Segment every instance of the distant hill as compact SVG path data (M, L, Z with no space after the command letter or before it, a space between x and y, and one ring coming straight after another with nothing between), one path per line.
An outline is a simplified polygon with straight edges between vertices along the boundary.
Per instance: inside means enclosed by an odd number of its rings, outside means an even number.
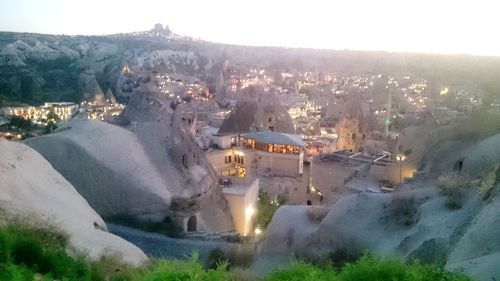
M110 89L120 97L119 77L124 64L142 73L156 70L197 77L204 80L214 82L224 60L228 59L233 66L241 68L256 66L270 67L280 69L290 69L327 71L347 75L380 74L417 76L439 84L455 85L471 90L497 95L500 91L500 57L484 57L464 55L441 55L356 51L343 51L289 48L239 46L207 42L173 34L168 30L159 31L158 27L150 31L101 36L71 36L22 33L0 32L0 100L39 103L48 100L80 101L88 94L86 88L78 84L80 75L84 72L93 74L100 87L104 92Z

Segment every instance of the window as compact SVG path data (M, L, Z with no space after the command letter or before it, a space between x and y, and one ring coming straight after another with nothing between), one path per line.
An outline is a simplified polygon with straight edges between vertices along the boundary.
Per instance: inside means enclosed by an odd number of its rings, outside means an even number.
M230 154L229 156L225 156L224 158L224 162L227 163L231 163L232 157Z
M239 164L244 165L244 156L239 155L235 155L235 159L234 161Z

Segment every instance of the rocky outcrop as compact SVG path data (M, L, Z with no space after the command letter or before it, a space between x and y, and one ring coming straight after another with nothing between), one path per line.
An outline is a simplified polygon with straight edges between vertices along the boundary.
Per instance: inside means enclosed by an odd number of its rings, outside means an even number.
M285 107L281 106L278 100L269 95L259 97L255 100L243 100L238 102L232 111L223 122L219 130L219 133L241 133L253 131L272 131L286 133L295 133L293 122Z
M177 197L191 198L197 201L200 206L199 212L191 214L197 216L200 229L211 232L227 231L234 228L228 205L217 182L216 174L211 165L191 134L171 108L169 100L155 92L137 92L132 96L128 105L119 119L135 132L148 157L159 170L164 180L168 182L168 190Z
M449 256L447 263L448 269L458 269L462 268L472 277L478 280L493 280L500 276L500 197L496 196L477 214L465 233L458 242Z
M120 257L124 261L133 265L139 265L148 259L144 253L132 244L106 231L106 225L99 215L91 208L87 202L64 177L59 174L45 159L34 150L22 144L0 140L0 190L0 222L13 218L26 218L30 220L35 220L39 223L50 224L69 234L70 245L79 251L86 252L90 258L97 259L103 255L114 255Z
M216 175L202 151L195 142L193 137L183 126L172 111L168 103L161 100L160 96L153 92L135 93L131 98L128 106L119 119L122 124L128 124L126 128L102 122L86 120L74 120L69 123L67 128L53 134L27 140L26 143L41 153L88 201L91 206L103 217L130 216L144 220L161 221L169 217L185 228L190 217L197 216L197 230L212 232L230 231L234 228L229 210L216 179ZM199 208L186 212L178 213L170 207L173 198L184 198L192 200Z
M500 199L498 195L490 198L488 202L482 203L478 195L473 192L467 195L468 199L460 210L451 210L445 207L446 198L440 195L437 188L429 187L392 194L382 194L364 193L347 196L335 203L325 218L319 224L307 219L307 207L284 206L278 210L268 228L260 253L264 258L270 256L295 256L307 258L331 255L338 251L359 254L366 250L378 256L392 258L417 259L424 263L446 265L447 269L457 270L463 268L466 274L477 280L489 281L500 276L498 265L500 261L500 230L498 226L500 215Z
M103 217L109 217L125 215L135 216L146 219L161 220L166 216L172 193L168 190L169 185L146 155L143 147L136 136L131 132L123 128L102 122L86 120L75 120L70 122L67 129L57 133L27 140L26 144L32 147L45 157L89 202L92 207Z

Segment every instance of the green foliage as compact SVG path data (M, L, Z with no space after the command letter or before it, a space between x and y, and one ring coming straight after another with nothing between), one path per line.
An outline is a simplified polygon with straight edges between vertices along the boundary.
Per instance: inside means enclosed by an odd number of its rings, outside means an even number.
M8 126L10 127L14 127L20 130L30 131L33 127L33 125L31 121L18 116L12 116L10 122Z
M51 133L52 132L56 129L57 129L57 126L55 122L51 120L52 121L48 121L46 127L45 125L44 133L47 134Z
M197 256L195 256L186 262L174 260L167 260L163 259L154 261L150 266L142 270L139 276L132 280L143 281L161 281L165 280L188 281L219 281L230 280L230 276L226 268L228 263L220 263L216 269L210 269L206 270L198 261Z
M425 266L418 263L405 264L398 261L387 260L383 261L379 260L368 255L365 255L356 262L344 265L339 271L332 268L326 268L322 269L302 262L296 262L285 268L274 272L264 279L266 281L304 280L319 281L325 280L332 281L376 281L381 280L416 281L431 281L436 280L461 281L472 280L460 273L454 273L448 272L438 267L430 266Z
M206 265L207 267L212 269L217 268L219 264L226 262L227 264L227 268L240 267L246 268L246 267L250 266L253 261L254 256L252 250L248 248L240 247L234 247L229 249L225 249L217 248L210 252Z
M51 120L56 122L60 120L59 116L53 111L51 109L47 115L47 120Z
M55 279L76 280L91 280L91 274L90 266L86 261L83 256L75 257L71 257L66 253L67 239L66 235L62 234L47 227L34 227L27 225L20 224L16 222L8 225L0 230L0 247L2 251L0 263L0 280L33 280L35 275L39 275L47 278L47 280Z
M228 261L219 260L212 270L204 268L195 254L189 261L182 261L162 259L153 260L140 268L132 268L121 263L118 258L104 257L95 262L90 262L80 255L69 255L66 250L67 244L67 236L47 227L35 227L16 223L0 228L0 280L27 281L37 280L46 281L52 280L71 281L161 281L165 280L186 281L245 281L256 280L252 275L241 270L227 271L230 265ZM262 279L266 281L320 281L324 280L333 281L370 281L387 280L410 281L432 281L436 280L457 281L467 281L472 280L459 273L450 273L438 267L422 265L418 263L405 264L397 261L388 260L384 261L366 255L355 262L346 264L339 269L332 267L320 267L302 262L295 262L287 267L275 271Z
M267 192L261 192L259 195L256 206L256 212L254 224L255 226L259 226L265 229L271 221L272 217L278 208L283 205L286 204L287 200L284 196L280 195L275 200L271 200L271 198Z

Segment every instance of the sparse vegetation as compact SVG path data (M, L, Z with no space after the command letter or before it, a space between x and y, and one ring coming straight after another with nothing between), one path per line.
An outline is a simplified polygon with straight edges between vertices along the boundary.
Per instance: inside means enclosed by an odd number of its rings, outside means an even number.
M170 209L172 212L179 213L190 214L194 213L200 209L200 207L199 202L195 199L191 198L179 197L173 197L171 201Z
M310 206L307 210L306 212L308 217L310 221L317 223L319 223L325 218L328 213L330 209L325 207L319 206Z
M456 172L450 172L447 174L443 175L438 178L438 183L440 188L443 195L447 196L446 206L451 209L461 209L462 205L465 198L466 192L470 185L470 182L467 177L460 173Z
M132 268L121 263L115 258L103 257L100 261L90 262L82 255L68 255L67 236L53 229L36 227L15 223L0 228L0 280L25 281L37 280L98 281L147 281L166 280L215 281L256 280L252 275L240 269L229 271L230 263L223 258L216 260L215 269L206 269L198 260L195 254L189 261L182 261L163 259L154 260L140 268ZM421 265L417 263L407 264L396 261L382 261L366 255L357 261L344 265L341 269L337 270L332 267L323 268L302 262L296 262L283 269L279 269L262 279L266 281L293 280L311 280L317 281L326 280L333 281L338 280L347 281L364 280L368 281L383 280L405 280L409 281L418 280L432 281L436 280L463 281L472 280L459 273L451 273L437 267Z
M397 192L395 193L389 209L391 216L397 224L401 225L410 226L417 222L418 218L418 208L416 200L414 196Z
M488 199L490 197L493 190L497 185L500 181L500 165L497 164L483 175L479 183L479 190L484 200Z

